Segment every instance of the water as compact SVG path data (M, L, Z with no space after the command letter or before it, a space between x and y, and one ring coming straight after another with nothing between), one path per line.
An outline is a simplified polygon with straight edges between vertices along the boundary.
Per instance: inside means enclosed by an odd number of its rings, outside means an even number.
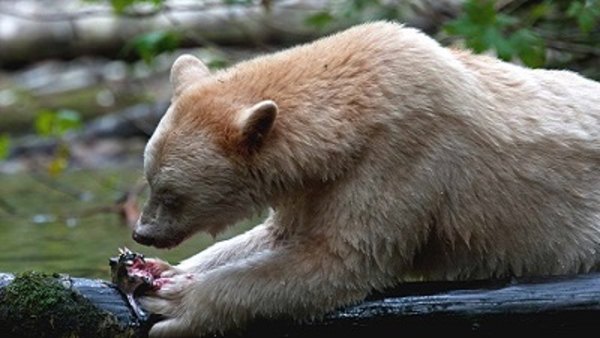
M106 211L122 193L132 187L141 177L141 171L128 169L107 171L82 171L66 173L57 178L28 174L0 175L0 272L19 272L34 270L51 273L59 272L81 277L91 277L109 279L108 258L117 255L117 249L124 246L144 254L148 257L159 257L170 262L175 263L196 253L215 242L209 235L198 234L172 250L159 250L138 245L131 238L131 229L123 223L116 213ZM215 240L220 240L234 235L247 229L257 220L236 226Z

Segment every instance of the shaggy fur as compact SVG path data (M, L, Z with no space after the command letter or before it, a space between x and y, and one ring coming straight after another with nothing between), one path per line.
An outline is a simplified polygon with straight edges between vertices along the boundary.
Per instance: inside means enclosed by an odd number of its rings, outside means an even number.
M165 266L166 285L142 302L147 309L167 317L152 328L151 336L199 335L240 327L255 316L313 317L363 299L368 293L411 279L461 279L588 272L600 263L600 84L566 71L531 70L488 57L446 49L417 30L381 22L362 25L309 44L251 60L212 75L195 57L183 56L173 66L174 101L147 146L144 165L152 193L133 236L141 243L170 248L200 229L214 233L269 206L272 211L265 223L240 236L219 243L174 267Z

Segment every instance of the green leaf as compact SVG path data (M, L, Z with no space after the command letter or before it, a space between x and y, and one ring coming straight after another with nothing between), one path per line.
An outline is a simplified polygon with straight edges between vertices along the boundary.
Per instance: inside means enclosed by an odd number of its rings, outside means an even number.
M566 12L568 16L573 18L578 16L581 12L583 9L583 5L581 2L577 1L572 1L574 2L571 2Z
M54 157L48 165L47 169L50 176L55 177L61 174L68 166L68 161L66 158L62 157Z
M64 134L69 131L81 128L81 118L79 114L75 111L66 109L62 109L57 112L56 117L56 131L59 136Z
M156 7L160 7L158 6L162 5L165 0L110 0L111 6L112 4L113 9L116 13L121 14L123 13L132 6L139 3L146 3L154 5Z
M133 40L126 48L129 49L133 48L137 55L148 64L152 63L155 57L161 53L175 50L179 45L181 40L179 34L171 31L156 31L137 36Z
M587 33L588 33L593 29L597 22L597 18L592 11L583 11L577 18L577 22L579 27L582 32Z
M48 110L44 110L39 112L35 120L35 129L38 134L42 136L51 136L53 133L53 129L55 118L55 112Z
M135 3L136 3L136 0L112 0L110 1L114 11L119 14L122 13L128 8Z
M476 36L480 34L480 27L465 17L463 17L452 21L445 25L444 29L448 34L462 36L466 38L470 38Z
M464 10L466 15L473 23L481 25L490 25L496 22L495 0L467 0L464 5Z
M534 5L530 12L529 11L529 16L533 22L534 21L546 17L548 14L552 12L553 8L553 4L548 2L545 2L540 4Z
M226 59L222 58L215 58L207 62L207 67L208 65L209 69L215 70L222 69L228 66L229 66L229 62Z
M67 132L79 128L81 125L81 119L79 113L72 110L64 109L57 111L47 110L43 110L39 112L35 120L35 130L39 135L48 137L58 137L63 135Z
M0 136L0 160L6 159L8 157L10 149L10 139L8 135L9 134L3 134L1 135Z
M321 29L325 27L331 23L334 19L333 15L328 11L322 11L310 16L309 16L304 20L305 24Z
M499 58L506 61L510 61L513 57L514 49L512 45L502 34L497 28L491 28L487 30L486 38L488 46L493 46Z
M598 23L600 19L600 1L594 0L588 0L584 2L580 1L573 1L569 6L566 12L568 17L575 19L577 23L579 28L583 33L587 33L591 32Z
M67 143L61 142L55 150L52 160L48 164L47 168L49 175L55 177L61 174L68 168L70 156L70 149Z
M512 34L509 40L514 49L516 54L523 62L527 66L536 68L544 66L546 59L546 48L543 39L529 29L521 29Z
M495 13L495 1L491 0L468 0L463 4L464 10L463 14L456 19L445 25L444 29L448 34L463 37L467 46L477 53L481 53L491 48L495 48L501 58L506 59L510 59L512 55L512 49L510 45L503 36L502 29L508 26L513 25L517 22L516 18L509 16Z
M497 27L502 28L504 28L518 24L519 24L519 19L516 17L511 16L502 14L497 14L496 19L494 23Z

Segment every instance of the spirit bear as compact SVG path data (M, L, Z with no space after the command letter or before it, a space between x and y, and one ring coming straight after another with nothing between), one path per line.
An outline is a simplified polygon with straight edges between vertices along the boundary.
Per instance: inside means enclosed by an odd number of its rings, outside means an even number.
M181 56L173 65L171 79L174 91L173 101L146 147L144 165L151 193L132 237L140 244L172 248L199 230L214 233L270 207L268 219L242 235L220 242L173 267L159 260L152 261L162 271L160 288L141 301L145 308L166 318L153 326L151 336L196 336L241 327L254 317L290 316L299 319L316 317L339 307L363 300L367 294L411 279L446 280L588 272L600 264L600 84L567 71L532 70L487 57L444 48L421 32L392 23L380 22L361 25L305 45L240 63L226 70L211 73L202 62L191 56Z

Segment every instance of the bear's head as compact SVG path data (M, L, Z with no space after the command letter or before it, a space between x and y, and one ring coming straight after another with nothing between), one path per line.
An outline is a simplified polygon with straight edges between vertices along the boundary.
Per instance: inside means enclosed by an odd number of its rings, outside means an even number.
M263 98L230 94L216 75L210 73L207 67L195 57L184 55L177 59L171 70L171 83L173 87L173 99L169 108L146 146L144 157L144 170L150 189L150 195L136 226L133 237L138 243L160 247L173 247L196 232L202 230L215 234L228 226L265 208L264 193L252 168L251 162L261 150L263 142L271 132L279 109L273 101Z

